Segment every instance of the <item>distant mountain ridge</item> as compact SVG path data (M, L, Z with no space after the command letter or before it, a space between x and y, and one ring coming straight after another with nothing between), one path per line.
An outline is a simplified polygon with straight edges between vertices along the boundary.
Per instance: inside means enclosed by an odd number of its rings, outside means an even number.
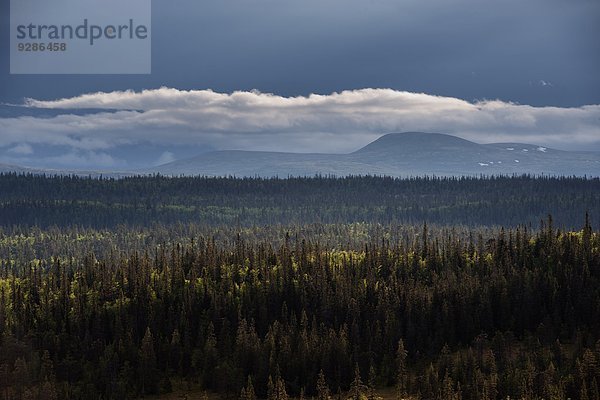
M33 168L0 163L0 173L8 173L27 174L40 175L44 174L49 176L60 175L71 175L84 176L101 177L99 176L117 178L134 175L134 173L126 172L104 171L80 170L69 170L53 169Z
M512 143L479 144L455 136L437 133L404 132L386 134L358 150L348 154L301 153L233 150L210 151L191 158L182 159L154 167L132 171L105 171L43 170L0 164L0 173L9 171L54 174L66 174L119 177L135 175L160 174L170 176L187 175L253 177L275 177L329 175L339 176L358 175L383 175L397 177L405 177L429 175L442 176L516 175L526 174L600 177L600 152L562 151L532 144Z
M43 172L43 171L31 168L23 167L15 165L10 164L6 164L0 163L0 173L7 173L11 172L22 173L39 173Z
M439 133L406 132L386 134L355 152L348 154L295 153L248 151L216 151L154 167L143 171L147 173L160 173L166 175L249 176L274 177L328 175L344 176L351 175L384 175L403 177L427 175L446 176L464 176L517 174L595 176L600 176L600 152L577 152L556 150L537 145L512 143L479 144L453 136Z
M409 132L391 133L384 135L353 153L356 154L375 152L406 151L421 151L425 142L430 149L434 149L438 151L449 151L462 150L466 148L476 149L480 145L470 141L451 135L436 133Z

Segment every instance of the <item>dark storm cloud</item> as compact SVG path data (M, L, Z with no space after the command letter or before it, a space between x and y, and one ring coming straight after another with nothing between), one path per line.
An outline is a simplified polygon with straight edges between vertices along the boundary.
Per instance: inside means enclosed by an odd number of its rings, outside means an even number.
M600 103L600 43L600 2L580 0L483 1L479 0L301 0L180 0L175 3L155 0L153 4L153 74L149 76L7 76L8 60L2 60L1 96L6 101L18 101L24 97L49 98L74 96L84 92L150 88L166 86L184 89L209 88L224 92L255 89L287 96L322 93L367 87L384 87L467 99L497 99L535 105L575 106ZM8 14L3 12L5 29ZM538 85L542 81L553 85Z

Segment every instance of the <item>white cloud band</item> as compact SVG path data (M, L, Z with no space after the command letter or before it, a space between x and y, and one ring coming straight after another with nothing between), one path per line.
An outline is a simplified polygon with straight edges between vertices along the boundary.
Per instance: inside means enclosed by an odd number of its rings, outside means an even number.
M21 117L0 119L0 146L19 145L24 143L62 145L81 150L96 151L142 142L158 144L206 144L214 147L293 151L346 152L354 150L385 133L401 131L422 131L448 133L481 143L498 141L527 142L558 148L586 148L600 145L600 105L589 105L576 108L538 107L503 102L499 100L470 102L455 98L385 89L363 89L323 95L285 97L253 91L249 92L219 93L208 90L183 90L162 88L140 92L126 91L85 94L77 97L46 101L27 99L26 104L31 107L60 109L105 108L106 112L78 115L65 114L50 118Z

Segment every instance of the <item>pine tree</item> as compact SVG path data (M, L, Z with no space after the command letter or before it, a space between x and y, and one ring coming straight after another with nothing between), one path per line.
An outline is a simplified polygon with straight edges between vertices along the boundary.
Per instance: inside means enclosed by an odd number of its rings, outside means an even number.
M580 392L580 400L590 400L588 393L587 386L587 384L584 379L581 385Z
M377 377L375 369L372 364L369 369L368 381L366 391L367 389L367 399L370 400L375 400L377 396L376 395L376 377Z
M276 388L271 375L270 374L268 378L267 389L267 400L277 400L277 395Z
M401 399L406 396L407 384L407 369L406 365L407 351L405 350L404 343L403 339L399 339L398 346L396 354L396 364L397 368L396 379L396 395L397 399Z
M350 387L349 398L353 400L362 400L363 394L365 387L362 381L359 368L358 363L355 366L354 378Z
M141 391L145 394L151 394L156 392L157 385L156 366L156 357L154 349L154 340L150 328L148 327L142 340L140 351L140 364L139 364L141 384Z
M442 400L461 400L462 396L460 385L460 383L457 384L457 389L454 388L454 381L449 375L448 371L446 371L440 390L440 394L438 397Z
M271 376L269 376L267 390L267 400L288 400L288 395L285 386L285 381L280 377L278 373L274 381Z
M276 400L288 400L288 396L285 385L285 382L280 376L277 380L276 388L276 392L277 396L276 395Z
M316 386L317 395L316 400L329 400L330 396L330 391L326 381L326 379L322 369L321 369L319 373L317 381Z
M242 395L240 396L241 400L257 400L256 396L252 381L252 379L250 375L249 376L248 374L246 387L242 388Z
M22 358L20 357L15 360L13 371L13 378L12 380L15 386L16 392L19 399L22 397L25 390L28 379L27 362Z
M50 357L48 350L44 350L41 358L41 362L40 379L48 381L54 381L55 377L54 376L54 369L53 362Z

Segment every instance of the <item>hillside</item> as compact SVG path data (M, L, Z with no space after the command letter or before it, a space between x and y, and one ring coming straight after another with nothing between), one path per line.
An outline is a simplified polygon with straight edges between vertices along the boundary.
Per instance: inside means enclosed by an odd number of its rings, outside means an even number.
M159 173L167 175L250 176L273 177L325 175L345 176L352 175L383 175L402 177L427 175L448 176L469 176L511 174L537 174L589 176L598 176L600 169L600 152L573 152L556 150L536 145L515 143L501 144L479 144L448 135L429 133L408 132L387 134L355 152L348 154L310 154L275 152L235 151L219 151L206 153L189 159L179 160L143 171L147 173Z

